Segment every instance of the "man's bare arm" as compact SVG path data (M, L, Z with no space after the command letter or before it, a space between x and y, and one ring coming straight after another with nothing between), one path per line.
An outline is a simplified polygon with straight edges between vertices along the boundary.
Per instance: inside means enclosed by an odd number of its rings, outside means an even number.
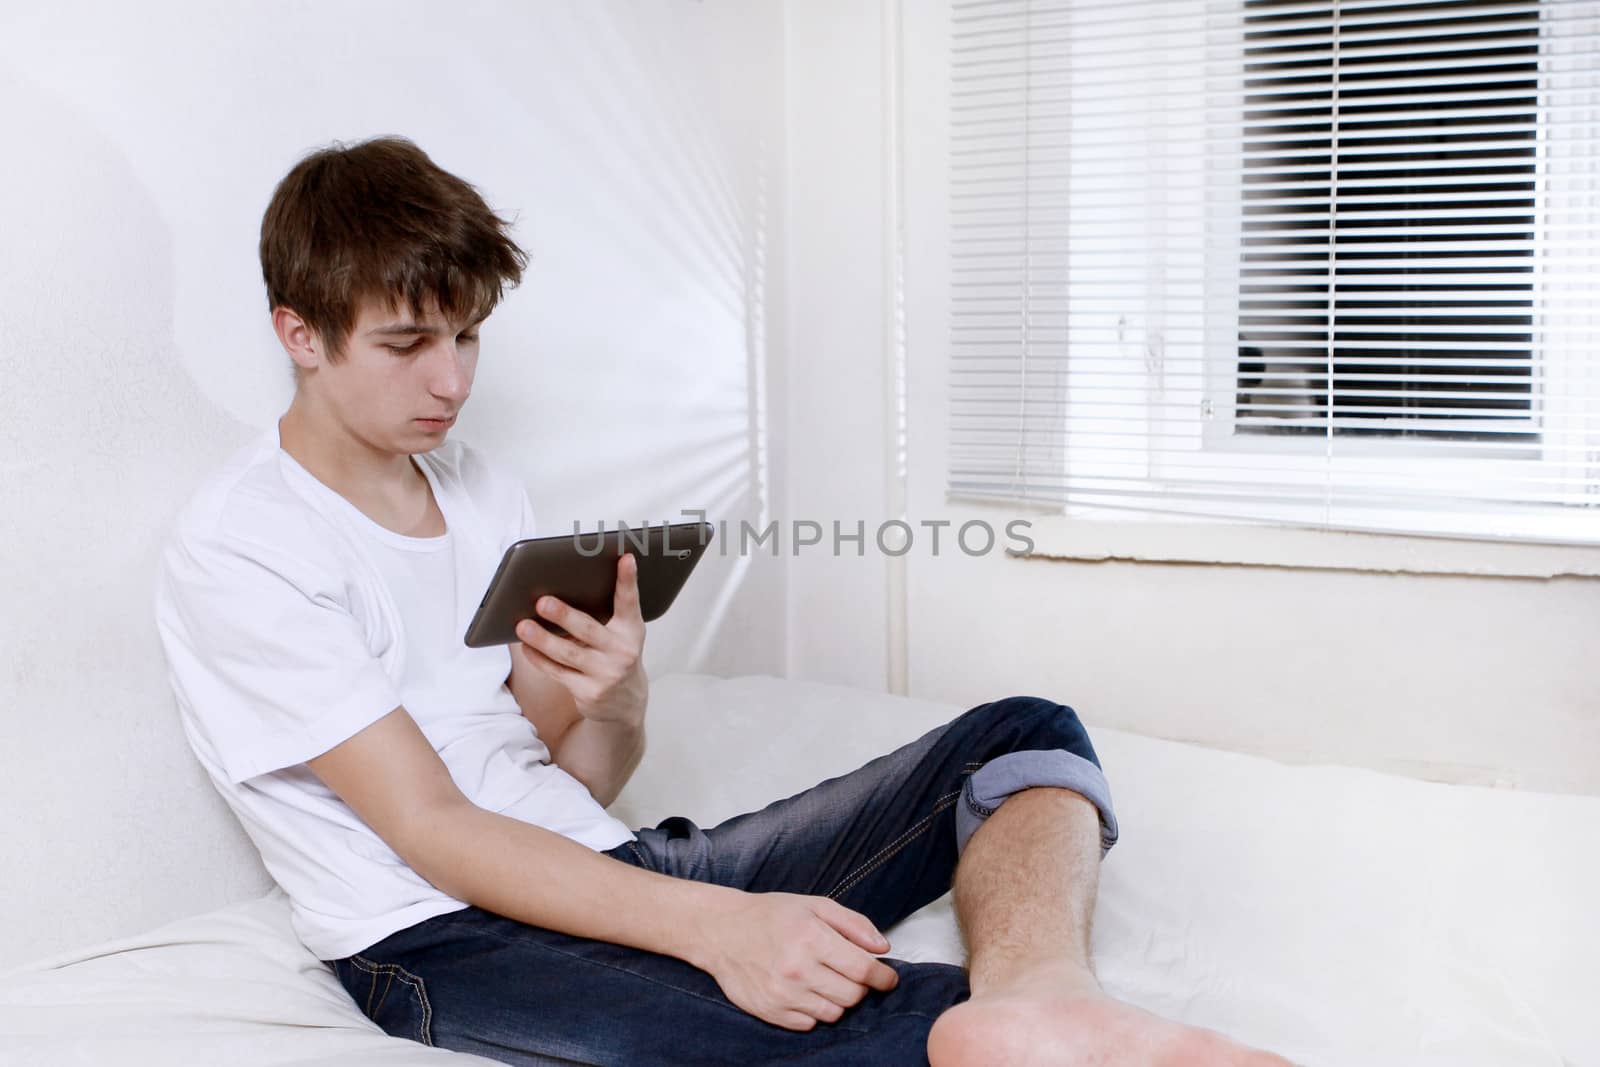
M780 893L753 893L659 874L621 862L553 832L478 807L460 792L446 767L408 712L400 706L307 765L419 875L448 895L494 913L564 933L636 947L676 957L710 973L736 1007L776 1025L801 1031L837 1019L872 987L885 992L897 983L896 972L871 956L890 947L867 918L827 898Z
M446 767L407 711L401 706L307 765L336 793L421 877L451 896L496 913L562 932L636 946L692 961L691 931L737 891L665 876L621 863L556 833L478 807L460 792Z
M572 693L548 674L535 667L527 655L524 644L511 645L512 670L506 683L525 717L533 724L556 764L583 783L601 806L610 806L635 771L645 751L646 740L642 715L638 723L594 721L579 716Z

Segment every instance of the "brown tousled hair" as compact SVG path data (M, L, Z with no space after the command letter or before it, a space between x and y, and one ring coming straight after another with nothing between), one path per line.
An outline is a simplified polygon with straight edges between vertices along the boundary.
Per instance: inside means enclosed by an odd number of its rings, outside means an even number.
M341 359L362 302L375 299L395 311L402 303L419 312L433 302L450 321L486 316L498 303L505 287L519 285L528 257L507 235L508 223L494 214L473 186L440 168L409 139L389 135L348 146L338 143L305 156L278 184L262 219L259 252L270 309L289 306L324 342L330 362Z

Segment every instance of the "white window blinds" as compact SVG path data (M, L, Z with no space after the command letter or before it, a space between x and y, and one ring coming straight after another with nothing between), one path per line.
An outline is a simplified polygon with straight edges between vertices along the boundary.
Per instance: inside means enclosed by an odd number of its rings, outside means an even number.
M952 371L950 496L1028 502L1080 513L1190 515L1328 527L1600 543L1600 0L954 0L951 111Z

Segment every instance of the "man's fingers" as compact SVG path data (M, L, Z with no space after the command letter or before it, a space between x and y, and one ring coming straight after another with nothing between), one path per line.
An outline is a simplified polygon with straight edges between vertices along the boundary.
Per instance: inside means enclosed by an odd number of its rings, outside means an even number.
M800 1004L796 1005L799 1011L813 1019L825 1023L834 1023L843 1015L844 1007L818 994L810 994L803 998Z
M517 653L523 655L527 662L558 680L577 680L584 677L582 673L557 662L524 641L516 647ZM538 628L537 623L528 623L531 625Z
M825 897L815 897L812 911L852 942L869 952L883 952L888 950L889 944L867 917Z
M619 558L614 596L613 618L642 621L637 576L638 567L637 558L631 553L625 553Z
M539 615L558 625L573 637L592 647L605 649L614 641L614 636L601 624L591 616L552 596L542 596L534 606Z
M898 984L898 973L886 964L848 941L841 940L821 959L825 965L856 986L867 986L886 993Z
M844 1009L856 1005L866 994L869 988L865 985L852 980L830 966L822 965L817 968L811 982L812 990L826 1000Z
M554 662L571 668L581 673L586 658L592 654L588 649L569 639L554 635L532 620L523 620L516 628L516 633L526 647Z
M842 935L843 940L824 956L823 962L848 979L886 993L898 984L898 974L890 966L868 954L887 951L889 944L866 917L828 898L818 897L816 901L815 913Z
M882 992L887 992L895 988L898 983L898 974L894 969L878 959L874 959L869 967L869 972L864 981L865 984Z

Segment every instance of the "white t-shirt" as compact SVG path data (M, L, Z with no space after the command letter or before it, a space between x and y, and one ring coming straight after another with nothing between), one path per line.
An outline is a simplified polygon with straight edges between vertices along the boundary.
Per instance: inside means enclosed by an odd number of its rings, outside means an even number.
M506 686L512 665L508 646L468 649L461 637L507 545L534 532L527 491L469 446L455 440L413 458L432 486L448 530L441 538L406 537L379 526L282 451L277 422L201 486L176 521L161 556L155 614L182 723L195 754L261 853L266 868L290 897L294 930L320 959L342 958L429 917L467 907L422 879L304 764L404 704L466 796L481 807L550 829L599 851L634 839L633 833L598 804L583 785L556 765Z

